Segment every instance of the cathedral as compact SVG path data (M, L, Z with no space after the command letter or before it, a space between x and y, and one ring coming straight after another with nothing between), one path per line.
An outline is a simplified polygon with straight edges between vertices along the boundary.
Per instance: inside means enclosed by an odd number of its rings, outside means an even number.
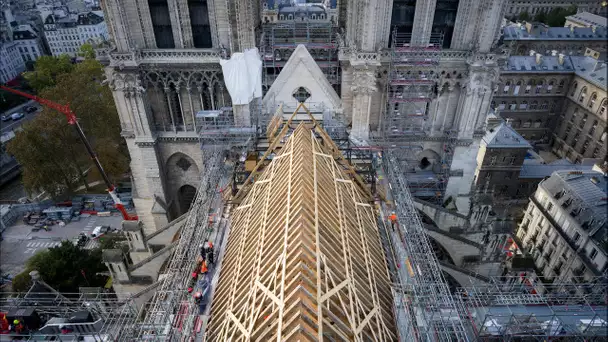
M106 73L120 117L123 135L130 151L134 201L146 232L151 233L187 212L204 171L200 137L206 120L214 115L222 117L229 113L228 124L242 128L265 124L279 106L286 112L296 107L302 95L311 112L326 120L344 125L352 141L365 146L389 146L403 150L407 166L403 171L423 175L418 179L432 179L433 185L415 184L416 177L412 177L412 193L422 198L452 198L458 210L466 214L470 207L469 199L479 145L505 53L497 50L500 28L507 1L501 0L107 0L102 2L113 43L97 50L98 59L106 66ZM262 96L245 105L234 104L224 78L220 61L255 47L261 60Z

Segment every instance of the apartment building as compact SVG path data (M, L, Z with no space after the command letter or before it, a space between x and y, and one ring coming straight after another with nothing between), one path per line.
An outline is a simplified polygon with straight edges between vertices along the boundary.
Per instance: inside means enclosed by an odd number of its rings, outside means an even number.
M586 158L597 158L606 160L607 148L606 144L607 130L608 101L607 96L607 75L608 69L605 62L597 60L591 57L570 57L574 74L565 97L561 112L557 120L560 124L554 129L552 151L559 156L574 162L579 162Z
M24 62L34 62L38 58L44 54L43 42L40 36L36 30L29 24L24 25L19 25L13 29L13 40L17 45L20 54Z
M541 271L543 276L554 281L565 281L582 282L606 272L608 263L608 228L606 214L608 210L607 193L607 174L596 166L592 171L556 171L550 177L540 183L535 194L531 198L524 217L517 230L517 236L522 243L525 250L533 256L536 268Z
M509 25L503 28L503 41L514 55L528 55L531 50L544 55L549 55L561 53L567 55L577 55L581 56L585 54L586 48L590 48L602 52L606 51L606 41L608 38L607 28L598 26L590 27L550 27L541 23L529 23L523 22Z
M511 121L511 126L523 137L535 145L543 145L548 147L552 138L551 133L556 124L554 119L559 115L565 95L572 80L574 71L570 58L561 54L557 56L543 56L534 52L532 56L511 56L501 71L500 83L495 92L492 107L498 109L502 117Z
M69 14L59 18L55 13L42 13L44 25L44 32L51 51L52 55L57 56L64 54L72 56L76 56L81 46L88 42L106 41L109 37L107 27L103 17L100 12L89 12L76 15Z
M515 0L509 2L506 12L506 17L515 17L521 13L526 12L532 15L535 15L544 11L547 13L556 8L567 8L573 5L576 5L578 11L580 12L584 11L599 14L605 13L606 9L606 1L590 0L564 0L542 1L520 0Z
M4 41L0 39L0 83L5 83L10 81L16 78L19 74L25 70L25 64L19 52L17 43L12 41Z
M533 56L511 56L501 71L500 83L495 92L492 107L499 109L501 117L511 120L511 125L520 134L538 148L551 149L559 157L567 159L572 162L580 162L585 158L603 158L606 154L606 74L607 70L604 62L590 56L600 54L588 48L586 56L545 56L532 52Z
M574 15L568 16L566 17L566 21L564 25L566 27L601 27L605 28L608 27L608 20L606 17L591 13L587 12L581 12Z

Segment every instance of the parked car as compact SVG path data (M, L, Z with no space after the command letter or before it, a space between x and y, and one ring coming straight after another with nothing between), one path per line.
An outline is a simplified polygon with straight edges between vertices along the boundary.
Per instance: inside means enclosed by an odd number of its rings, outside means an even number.
M73 244L78 247L84 247L89 239L90 238L83 233L78 234L80 235L74 237L73 240Z
M37 107L33 106L29 106L25 108L25 111L28 113L32 113L37 111L38 109Z
M1 117L1 121L4 122L11 120L11 116L9 115L2 115Z
M12 120L15 121L19 120L24 117L24 114L22 113L13 113L11 116Z
M98 226L97 225L91 234L91 238L96 239L104 235L110 231L110 227L108 226Z

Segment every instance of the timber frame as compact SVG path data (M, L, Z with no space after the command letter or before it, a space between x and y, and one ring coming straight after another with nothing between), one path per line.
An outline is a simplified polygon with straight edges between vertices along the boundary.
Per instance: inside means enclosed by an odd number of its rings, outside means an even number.
M394 341L396 337L392 295L388 271L377 227L377 216L369 190L340 153L337 147L316 121L302 122L294 129L290 127L293 115L273 141L266 154L273 153L282 137L289 137L267 166L257 174L257 167L238 194L241 198L233 212L230 232L218 285L215 291L207 337L214 341L283 341L290 340L313 341Z

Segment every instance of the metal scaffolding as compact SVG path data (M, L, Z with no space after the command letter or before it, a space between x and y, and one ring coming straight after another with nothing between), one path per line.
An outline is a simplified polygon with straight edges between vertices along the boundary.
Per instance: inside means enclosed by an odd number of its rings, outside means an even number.
M490 284L461 288L457 295L466 305L467 315L479 339L491 341L518 341L524 339L528 341L564 340L571 341L606 341L608 333L607 282L606 276L586 280L581 283L550 283L539 281L538 291L542 288L543 294L530 288L529 284L522 276L505 277Z
M451 133L445 135L440 169L430 170L415 157L424 149L422 142L426 139L427 121L429 113L429 104L437 96L437 85L438 77L437 68L440 62L440 55L443 38L442 34L432 34L428 44L423 46L416 46L411 43L411 34L405 34L399 33L395 30L392 35L391 54L387 84L387 104L380 135L376 140L387 150L392 150L397 160L408 175L408 183L412 196L436 203L441 203L449 174L454 137Z
M443 275L411 197L405 175L402 171L402 165L391 150L384 154L383 162L385 171L390 181L391 192L394 202L394 209L399 219L399 241L395 241L391 249L397 249L392 255L399 255L399 262L406 263L407 275L403 274L405 270L401 269L402 275L399 279L407 278L399 282L395 288L397 302L395 307L402 312L397 314L401 340L406 341L422 340L427 341L469 341L470 331L462 320L461 313L465 311L461 302L453 297Z
M187 289L191 280L191 272L196 266L199 247L209 236L211 230L209 216L221 201L221 195L218 189L222 189L229 180L230 168L224 162L225 149L218 147L214 149L204 149L204 170L194 203L190 209L189 214L181 231L179 241L171 258L159 287L151 301L142 308L141 315L144 320L134 325L131 336L122 336L128 340L155 340L160 341L176 339L191 335L196 318L199 314L199 308L188 294Z
M338 56L338 50L337 27L331 22L312 22L307 20L276 23L269 23L263 24L263 30L260 45L260 50L263 57L263 91L267 91L275 80L297 46L301 44L306 47L338 94L340 94L340 70Z
M2 293L0 300L0 312L4 313L8 318L21 320L27 328L21 333L12 332L1 336L0 341L4 338L26 341L53 340L70 340L93 339L97 341L113 340L119 336L115 333L120 330L137 314L137 308L132 298L127 300L119 300L115 294L91 290L86 292L76 293L60 293L56 292L46 284L36 282L30 291L26 293ZM69 328L68 332L61 332L62 325ZM119 316L126 319L115 320Z

